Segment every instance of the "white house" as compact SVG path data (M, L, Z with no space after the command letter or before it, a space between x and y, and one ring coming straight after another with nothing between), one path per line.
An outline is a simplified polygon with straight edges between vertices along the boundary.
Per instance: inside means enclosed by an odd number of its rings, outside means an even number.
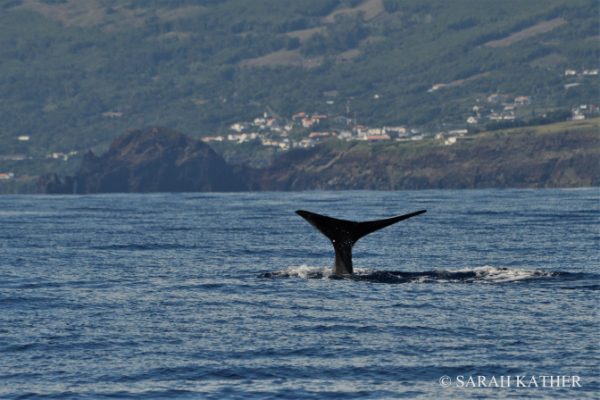
M243 131L245 127L243 123L240 123L239 122L232 124L230 127L230 129L237 132L241 132Z
M531 102L529 96L517 96L516 98L515 96L514 103L516 105L529 105Z
M202 137L201 140L206 143L211 142L221 142L225 139L224 138L223 136L204 136L206 137Z
M572 110L572 120L585 120L585 116L579 109L576 109Z
M383 128L386 133L389 133L394 132L399 135L404 135L408 132L407 131L406 127L402 126L387 126Z
M370 128L367 130L367 134L370 135L381 135L385 133L382 129L378 128Z
M341 131L338 135L338 138L341 140L347 140L347 141L352 139L352 134L350 131L344 130L345 131Z
M442 83L439 83L435 84L429 89L428 90L429 93L431 93L438 90L443 88L448 85Z

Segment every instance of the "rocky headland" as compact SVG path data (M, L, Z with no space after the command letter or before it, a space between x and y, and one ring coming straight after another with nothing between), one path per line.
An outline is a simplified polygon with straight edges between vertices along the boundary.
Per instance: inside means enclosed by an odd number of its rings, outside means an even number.
M131 131L115 140L105 154L98 156L90 152L85 156L78 172L73 176L64 177L53 174L42 176L38 182L38 192L43 193L168 192L173 192L267 190L332 190L365 189L380 190L425 189L578 187L600 185L600 136L596 129L568 130L525 130L518 132L499 132L483 134L447 147L431 140L421 143L392 143L388 144L348 143L335 140L309 149L298 149L282 154L269 166L257 169L241 165L229 165L222 157L201 141L164 128L151 128Z
M84 157L79 171L73 176L62 177L55 174L43 175L38 182L38 193L100 193L123 192L156 192L237 191L245 189L245 186L229 165L209 146L200 141L165 128L150 128L145 130L133 130L115 139L106 153L99 157L90 151Z

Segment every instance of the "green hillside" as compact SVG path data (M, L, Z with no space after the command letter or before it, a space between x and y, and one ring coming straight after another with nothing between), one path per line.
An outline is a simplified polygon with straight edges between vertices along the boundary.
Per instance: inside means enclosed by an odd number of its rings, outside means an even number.
M166 126L195 136L223 132L231 122L250 119L267 110L286 117L299 110L355 117L359 123L381 125L437 126L462 122L475 102L493 93L530 96L533 102L531 114L597 102L600 86L597 76L564 76L565 69L597 68L600 57L598 28L599 2L595 0L468 1L464 0L259 0L3 0L0 5L0 154L22 153L41 158L53 151L65 152L105 147L114 137L128 129L152 125ZM18 135L30 135L29 142L17 141ZM438 90L427 92L434 84L447 84Z

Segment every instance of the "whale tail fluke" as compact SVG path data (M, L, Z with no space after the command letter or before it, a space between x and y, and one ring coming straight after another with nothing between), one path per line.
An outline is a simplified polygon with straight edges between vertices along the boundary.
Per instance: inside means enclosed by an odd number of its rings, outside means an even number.
M386 219L381 220L367 221L358 223L358 227L357 230L359 235L358 238L365 236L371 233L396 223L424 213L427 211L425 210L420 210L415 212Z
M343 275L352 274L353 270L352 265L352 247L359 239L371 233L401 221L426 212L426 210L421 210L407 214L380 220L357 222L338 219L318 214L303 210L299 210L295 212L305 219L312 225L330 239L335 250L335 260L334 273L338 275Z

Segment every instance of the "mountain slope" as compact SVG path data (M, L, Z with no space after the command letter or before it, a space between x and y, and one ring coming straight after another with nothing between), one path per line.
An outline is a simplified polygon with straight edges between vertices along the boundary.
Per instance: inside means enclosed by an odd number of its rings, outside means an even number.
M495 92L533 97L537 110L564 108L597 101L598 76L583 79L578 86L565 91L565 68L597 68L599 59L597 21L599 3L595 0L468 1L416 0L265 0L249 2L242 0L151 0L10 0L0 4L0 142L3 153L23 152L41 157L49 152L106 148L117 132L148 125L166 126L199 136L222 131L233 121L251 118L269 108L285 116L303 110L355 117L364 124L391 125L436 125L458 123L476 100ZM15 139L24 133L33 139L25 145ZM428 89L441 82L448 85L430 94Z

